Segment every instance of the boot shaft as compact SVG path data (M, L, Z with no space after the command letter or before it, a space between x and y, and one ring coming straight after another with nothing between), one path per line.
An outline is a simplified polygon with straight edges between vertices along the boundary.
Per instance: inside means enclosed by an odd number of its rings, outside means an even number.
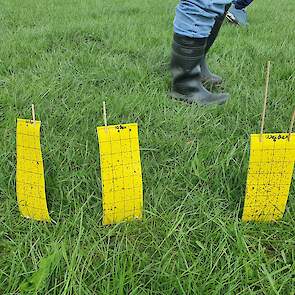
M192 38L184 36L179 35L175 33L174 34L173 42L172 46L172 50L171 69L180 68L185 71L191 71L199 64L201 59L204 54L204 51L206 47L207 38Z
M208 52L214 43L219 33L221 27L226 16L228 9L229 11L230 5L230 4L225 6L225 10L224 14L222 14L216 17L214 25L208 38L207 43L205 50L205 54Z

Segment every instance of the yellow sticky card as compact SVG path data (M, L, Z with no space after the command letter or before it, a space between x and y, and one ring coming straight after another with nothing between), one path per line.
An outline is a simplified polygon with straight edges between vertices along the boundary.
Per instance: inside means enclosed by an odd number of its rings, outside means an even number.
M247 185L244 209L242 221L255 221L268 222L280 220L283 216L285 211L293 174L295 155L295 135L290 136L284 133L277 134L264 134L261 139L260 134L255 134L251 135L250 159L248 173Z
M139 145L138 130L137 124L124 124L122 125L97 127L100 151L101 172L103 205L103 225L119 223L123 221L129 221L135 219L142 219L143 197L142 176Z
M18 198L19 210L24 217L42 221L50 221L47 205L45 191L45 186L43 162L40 143L40 130L41 122L37 121L33 122L29 120L19 119L17 121L17 161L16 184L17 200Z

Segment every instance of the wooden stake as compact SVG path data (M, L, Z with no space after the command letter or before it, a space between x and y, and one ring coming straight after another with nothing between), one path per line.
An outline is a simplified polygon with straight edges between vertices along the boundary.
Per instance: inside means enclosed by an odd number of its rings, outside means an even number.
M33 123L35 124L36 123L35 112L35 108L33 103L31 109L32 107L32 115Z
M107 119L106 104L104 100L103 102L103 114L104 124L106 128L107 126ZM106 130L107 132L107 127Z
M291 137L294 124L295 120L295 110L294 110L291 120L291 122L289 132L288 140L290 141Z
M260 143L262 140L262 138L264 130L265 120L267 104L268 97L269 87L270 71L271 63L272 62L268 61L266 77L266 82L265 91L264 102L262 115L261 122Z

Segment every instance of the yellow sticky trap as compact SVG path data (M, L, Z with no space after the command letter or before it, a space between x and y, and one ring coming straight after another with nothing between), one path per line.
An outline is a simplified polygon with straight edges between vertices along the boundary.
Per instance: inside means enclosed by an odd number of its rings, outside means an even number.
M41 221L50 221L50 219L47 207L45 191L45 186L43 162L40 143L40 131L41 121L36 121L34 122L29 120L19 119L17 121L17 161L16 184L17 198L21 215L25 217Z
M269 222L278 220L283 217L286 207L293 174L295 155L295 136L293 135L289 138L289 134L264 134L260 141L260 134L255 134L251 135L250 157L244 210L242 220L245 221L256 221Z
M103 204L103 225L118 223L125 221L129 221L135 219L142 219L143 196L141 164L140 157L138 132L138 128L137 124L126 124L122 125L97 127L100 151L101 172Z

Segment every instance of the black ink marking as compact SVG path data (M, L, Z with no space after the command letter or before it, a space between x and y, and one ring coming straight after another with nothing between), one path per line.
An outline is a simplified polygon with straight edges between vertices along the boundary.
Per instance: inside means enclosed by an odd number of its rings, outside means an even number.
M127 127L120 125L118 125L114 127L117 128L115 129L122 130L127 128Z
M266 138L273 141L274 142L278 141L279 140L285 140L289 138L287 135L283 135L279 134L278 136L274 135L268 135Z

